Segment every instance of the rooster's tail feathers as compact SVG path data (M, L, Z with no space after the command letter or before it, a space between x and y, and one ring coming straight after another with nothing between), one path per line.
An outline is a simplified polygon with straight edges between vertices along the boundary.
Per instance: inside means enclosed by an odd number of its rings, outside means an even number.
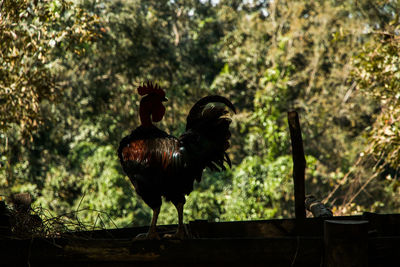
M186 132L180 138L183 144L188 144L192 153L198 155L198 162L201 162L204 166L216 171L225 170L224 161L231 167L231 162L226 151L230 146L229 137L230 139L231 134L229 130L229 126L232 121L229 116L229 111L224 107L227 106L236 114L236 110L234 106L229 100L224 97L215 95L202 98L192 107L187 118ZM213 105L213 103L222 103L226 106L216 105Z
M194 126L203 116L203 111L205 108L207 104L214 103L222 103L226 105L228 107L236 114L236 110L234 106L227 98L217 95L210 95L212 96L207 96L197 101L191 109L187 118L186 130L187 130ZM229 112L224 109L222 109L225 115Z

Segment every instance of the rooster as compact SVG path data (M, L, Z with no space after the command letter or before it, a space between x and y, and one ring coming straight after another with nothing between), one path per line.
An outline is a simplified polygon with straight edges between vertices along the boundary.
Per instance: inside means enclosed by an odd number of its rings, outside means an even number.
M182 239L187 235L183 223L183 208L186 201L185 196L190 194L193 189L194 180L200 183L203 171L207 167L213 171L225 170L224 161L231 167L231 162L226 151L230 147L229 139L231 135L229 128L231 121L228 110L222 105L216 105L211 103L222 103L236 113L235 108L229 100L221 96L215 95L205 97L196 102L187 116L186 131L178 138L170 135L156 127L153 123L161 121L165 113L163 102L167 101L164 90L149 82L138 87L138 93L143 97L140 102L139 112L141 125L121 140L118 150L118 155L123 169L132 183L137 193L153 211L152 220L147 234L141 237L149 239L160 239L156 229L157 220L162 202L162 197L173 203L177 210L178 216L178 227L176 233L170 237Z

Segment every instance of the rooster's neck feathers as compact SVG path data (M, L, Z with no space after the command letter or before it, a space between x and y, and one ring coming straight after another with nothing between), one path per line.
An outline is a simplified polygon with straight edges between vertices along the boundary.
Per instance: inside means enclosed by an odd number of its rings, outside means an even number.
M153 126L151 118L151 104L153 103L144 101L142 101L146 99L144 98L143 98L140 104L139 112L141 124L144 127L151 128L149 127Z

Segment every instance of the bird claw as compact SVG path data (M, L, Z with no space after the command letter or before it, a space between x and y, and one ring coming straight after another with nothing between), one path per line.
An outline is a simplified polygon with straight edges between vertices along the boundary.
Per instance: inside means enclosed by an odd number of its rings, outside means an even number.
M162 237L164 238L169 239L175 239L182 240L187 238L188 236L186 229L183 226L182 228L178 228L176 232L173 234L166 234Z
M133 241L142 240L160 240L160 237L158 233L156 232L150 232L146 233L142 233L137 235L133 240Z

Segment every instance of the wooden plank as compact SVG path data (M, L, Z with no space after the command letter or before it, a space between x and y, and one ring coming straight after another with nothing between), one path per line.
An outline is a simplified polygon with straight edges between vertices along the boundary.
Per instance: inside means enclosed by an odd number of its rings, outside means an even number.
M362 216L363 219L369 221L369 227L370 235L388 236L392 236L396 235L400 236L400 214L380 214L368 212L364 212Z
M62 237L67 238L75 238L96 239L126 239L131 240L139 234L143 233L147 233L149 228L148 226L141 226L139 227L130 227L113 229L109 229L89 231L71 232L62 234ZM157 231L160 235L167 233L173 233L177 230L177 225L157 225Z
M321 266L321 260L324 255L324 230L325 219L321 218L305 218L303 222L303 230L304 236L298 236L295 230L296 226L296 219L225 222L217 222L197 221L187 224L195 238L184 240L164 240L156 241L145 240L132 242L132 238L138 233L147 231L147 227L106 230L70 234L67 238L46 239L36 238L26 240L6 239L0 239L0 249L2 257L2 265L9 266L115 266L203 266L240 265L249 266ZM400 237L398 233L400 214L365 214L363 216L334 217L344 225L351 225L349 229L340 230L330 231L330 245L337 243L348 252L368 244L368 266L389 266L400 254ZM361 243L357 233L366 233L366 228L362 221L367 215L373 222L367 225L369 234L365 240ZM171 231L177 227L174 225L160 226L159 231ZM355 258L358 254L353 251L350 258ZM326 251L338 251L327 246ZM388 236L393 229L395 236Z
M299 117L296 111L289 111L288 114L288 118L291 140L292 147L293 169L294 188L295 202L295 215L297 219L302 219L306 218L305 203L305 174L306 162L304 154L303 144L300 125Z
M113 266L119 266L115 263L132 263L136 265L157 264L164 266L169 264L188 265L215 265L228 264L233 265L240 264L245 265L292 266L320 266L321 262L322 244L322 238L309 238L305 237L299 238L292 237L290 238L278 238L260 239L252 238L200 239L178 240L144 240L140 241L112 240L87 240L81 239L57 240L53 243L43 239L25 240L16 240L8 242L6 246L0 242L2 250L2 264L8 264L41 266L50 265L57 266L56 262L77 266L81 265L98 264Z
M282 237L294 235L295 220L291 219L277 219L275 220L244 221L242 222L209 222L201 220L190 222L188 228L194 238L263 238Z
M185 226L194 238L269 238L295 236L299 233L296 232L297 223L295 219L272 219L270 220L236 221L220 222L209 222L206 220L191 221ZM75 232L62 235L66 238L104 239L125 239L130 240L140 233L146 233L149 227L140 227L117 229L111 229L91 231L81 232ZM323 236L323 227L325 218L305 218L302 230L306 236ZM176 231L177 225L158 225L157 232L161 234L168 233L172 233ZM365 217L359 216L343 216L335 217L335 219L346 220L361 220Z
M248 238L202 239L182 240L140 241L132 242L127 240L109 239L43 239L21 240L0 240L0 246L2 258L2 266L94 266L203 266L230 266L240 264L247 266L320 266L323 253L323 238L295 237L290 238ZM396 261L400 252L400 236L393 237L373 237L368 239L368 266L393 266L392 263Z

